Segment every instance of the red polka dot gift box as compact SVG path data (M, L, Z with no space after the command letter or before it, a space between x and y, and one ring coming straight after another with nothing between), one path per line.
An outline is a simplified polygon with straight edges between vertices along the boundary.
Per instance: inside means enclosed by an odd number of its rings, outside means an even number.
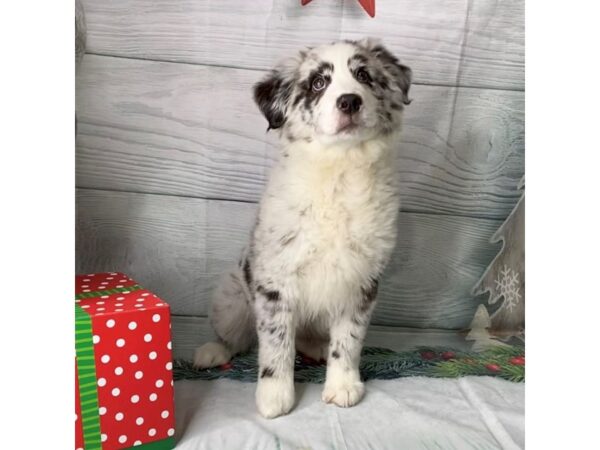
M171 450L175 445L174 436L173 386L170 317L169 305L122 273L100 273L76 276L76 418L75 449L96 450L130 449L149 450Z

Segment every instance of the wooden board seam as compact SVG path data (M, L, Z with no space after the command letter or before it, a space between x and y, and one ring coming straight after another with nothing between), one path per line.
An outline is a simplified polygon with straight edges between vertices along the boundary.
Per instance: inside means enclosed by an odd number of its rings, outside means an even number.
M121 55L96 52L86 52L85 55L97 56L102 57L123 59L127 60L142 61L156 62L172 64L179 64L203 67L209 67L242 70L264 73L266 74L268 70L263 68L232 65L204 63L200 63L188 61L164 59L125 56ZM517 88L480 85L476 86L470 85L443 83L435 83L421 82L413 80L411 86L430 86L437 87L460 88L482 90L490 90L514 92L524 92L525 88Z
M111 189L89 186L81 186L75 185L76 189L90 190L107 192L128 193L136 194L153 195L169 197L182 198L220 202L227 202L258 205L258 202L249 200L225 198L184 195L136 190L129 190ZM492 218L484 216L463 214L459 213L429 212L401 208L400 213L419 215L440 216L469 218L489 220L502 221L502 218Z

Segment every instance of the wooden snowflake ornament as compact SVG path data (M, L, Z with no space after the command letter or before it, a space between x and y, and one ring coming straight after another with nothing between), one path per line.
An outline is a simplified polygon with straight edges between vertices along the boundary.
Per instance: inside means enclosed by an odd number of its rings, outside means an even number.
M375 0L358 0L360 4L367 13L368 13L370 17L374 17L375 15ZM301 0L301 2L302 6L303 6L311 2L313 0Z

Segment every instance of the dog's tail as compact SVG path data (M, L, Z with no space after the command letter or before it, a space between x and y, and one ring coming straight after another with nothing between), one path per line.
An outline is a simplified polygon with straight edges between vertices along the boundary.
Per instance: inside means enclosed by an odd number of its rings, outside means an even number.
M203 345L196 350L194 358L195 367L203 368L214 367L227 363L233 355L247 350L255 344L257 339L255 320L250 289L251 279L250 264L246 255L244 255L238 268L224 277L219 284L216 290L212 301L210 318L212 326L219 342L211 342Z

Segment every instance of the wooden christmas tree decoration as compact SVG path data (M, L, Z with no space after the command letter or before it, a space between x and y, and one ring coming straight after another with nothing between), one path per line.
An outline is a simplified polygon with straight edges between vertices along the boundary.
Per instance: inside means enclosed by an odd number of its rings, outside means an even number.
M491 319L485 306L483 305L479 305L470 326L470 330L465 339L468 340L475 341L472 346L471 350L476 352L485 350L497 346L504 346L506 345L494 339L490 334L488 330L492 325Z
M363 8L369 15L370 17L374 17L375 15L375 0L358 0L360 4ZM301 0L301 3L303 6L311 2L313 0Z
M525 319L524 264L524 233L525 201L523 193L517 204L505 221L494 234L490 240L491 244L502 241L503 245L500 251L488 267L473 289L473 295L479 295L489 291L488 305L493 305L502 300L498 309L490 317L492 334L507 336L520 336L524 335ZM518 188L524 189L524 180L520 181Z

